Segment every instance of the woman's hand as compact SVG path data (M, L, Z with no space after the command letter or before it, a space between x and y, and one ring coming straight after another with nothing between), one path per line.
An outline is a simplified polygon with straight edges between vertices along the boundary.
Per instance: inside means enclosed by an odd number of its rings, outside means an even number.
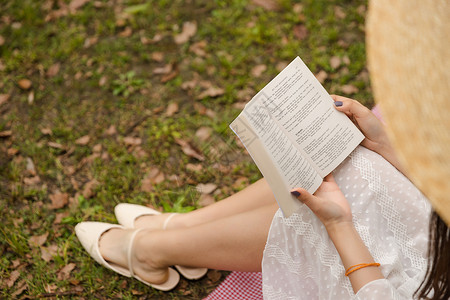
M367 108L355 100L337 95L331 95L331 96L335 102L336 109L346 114L361 131L365 137L361 145L381 155L402 173L405 174L404 170L397 158L393 148L384 129L383 125L373 113Z
M299 187L290 192L297 197L302 202L309 207L325 226L327 230L333 226L343 223L352 223L352 216L350 207L347 200L339 188L334 179L332 173L324 178L323 182L316 192L312 195L305 190ZM295 192L300 194L298 197Z

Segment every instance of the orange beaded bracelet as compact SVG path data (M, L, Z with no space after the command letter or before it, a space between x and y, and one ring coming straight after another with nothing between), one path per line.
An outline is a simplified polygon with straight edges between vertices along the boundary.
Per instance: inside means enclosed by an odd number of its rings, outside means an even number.
M353 273L353 272L366 267L373 266L379 267L381 265L378 263L364 263L360 264L354 265L350 267L346 270L345 276L349 276L349 274Z

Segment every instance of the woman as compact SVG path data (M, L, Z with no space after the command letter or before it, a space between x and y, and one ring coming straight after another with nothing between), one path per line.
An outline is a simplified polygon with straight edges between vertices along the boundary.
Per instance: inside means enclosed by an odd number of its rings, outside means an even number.
M409 0L390 2L386 0L371 1L368 25L368 55L376 100L380 103L389 129L388 134L369 110L349 99L334 97L337 109L347 114L360 128L367 139L324 182L314 196L300 188L292 190L305 205L289 218L282 218L267 185L263 179L239 193L213 205L184 215L158 214L146 208L120 204L115 211L119 222L134 229L103 223L81 223L76 227L77 235L85 248L98 262L123 275L135 277L156 288L168 290L176 286L180 275L168 266L174 265L186 278L195 278L205 273L204 267L228 270L253 271L262 270L264 297L268 299L351 299L410 299L418 288L422 288L415 297L439 299L449 299L450 214L449 185L445 183L450 176L449 107L446 100L449 94L448 30L450 5L447 0L427 1ZM404 175L405 173L427 196L438 214L433 212L428 258L428 224L431 207L421 193ZM393 139L393 147L388 141L388 135Z

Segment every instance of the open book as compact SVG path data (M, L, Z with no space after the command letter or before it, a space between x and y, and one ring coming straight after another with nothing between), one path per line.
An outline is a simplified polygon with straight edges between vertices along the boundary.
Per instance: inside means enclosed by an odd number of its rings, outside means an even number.
M299 57L297 57L281 72L260 91L245 107L238 117L230 124L231 128L241 140L270 186L285 217L290 216L301 204L295 197L290 194L290 190L297 187L303 187L311 193L316 191L322 182L324 177L334 170L356 147L364 139L363 135L345 114L337 111L334 106L334 101Z

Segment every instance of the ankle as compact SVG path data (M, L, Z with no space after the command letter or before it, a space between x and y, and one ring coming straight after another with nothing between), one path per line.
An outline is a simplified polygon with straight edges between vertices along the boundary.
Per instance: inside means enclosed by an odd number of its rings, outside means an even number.
M136 235L134 243L134 256L139 264L148 268L153 269L159 269L166 268L170 265L164 264L164 250L161 245L158 232L148 229L143 229Z

